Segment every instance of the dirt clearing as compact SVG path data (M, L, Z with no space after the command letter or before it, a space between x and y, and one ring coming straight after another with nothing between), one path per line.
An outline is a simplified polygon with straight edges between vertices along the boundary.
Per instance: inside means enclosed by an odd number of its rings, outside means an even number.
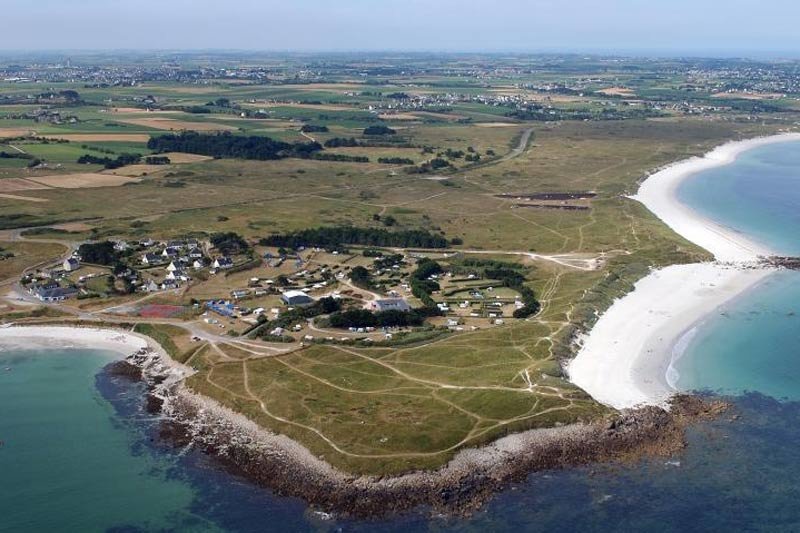
M66 134L62 135L49 135L45 138L52 139L59 139L77 143L86 142L128 142L145 143L150 140L150 135L146 134Z
M0 180L0 193L8 193L29 190L39 190L48 188L47 186L22 178L8 178Z
M180 131L181 130L206 131L221 131L225 130L229 131L237 129L228 125L206 122L197 122L154 117L155 118L135 118L117 119L118 122L145 127L162 130Z
M119 176L110 174L90 173L79 173L75 174L53 175L30 178L30 180L40 184L52 187L73 189L75 188L109 187L122 185L128 183L141 181L138 179L125 176Z
M10 194L4 194L0 193L0 198L14 200L34 202L48 202L49 200L47 199L35 197L22 196Z

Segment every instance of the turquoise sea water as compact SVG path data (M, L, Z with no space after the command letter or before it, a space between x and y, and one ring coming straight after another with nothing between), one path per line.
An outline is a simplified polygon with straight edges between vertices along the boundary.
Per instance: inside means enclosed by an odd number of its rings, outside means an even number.
M721 309L700 326L683 355L673 366L680 376L676 385L683 390L705 389L728 394L756 391L778 398L800 400L800 272L780 272L770 277L762 284ZM678 190L679 199L707 217L737 230L780 254L800 256L800 142L785 142L757 148L744 153L733 164L699 173L686 181Z
M84 350L61 350L0 352L0 532L57 531L62 532L219 531L398 532L459 531L537 532L566 531L595 532L800 531L800 394L798 385L800 350L800 274L781 272L701 325L679 364L681 387L710 389L732 394L736 417L726 417L691 428L687 449L674 457L647 460L631 467L596 466L535 474L498 495L484 509L467 519L434 518L424 510L388 520L357 522L324 518L297 500L279 497L226 472L214 460L192 449L174 449L157 438L158 418L144 411L144 386L104 371L111 354ZM688 203L703 202L706 215L752 234L776 232L771 245L790 251L799 248L791 234L799 235L796 214L800 205L800 182L793 182L793 164L800 176L798 145L770 146L744 156L736 165L690 181L680 193ZM737 210L719 202L720 213L706 206L708 190L715 190L740 204ZM774 217L769 191L783 190L776 203L784 216ZM769 171L772 159L779 161L774 172Z

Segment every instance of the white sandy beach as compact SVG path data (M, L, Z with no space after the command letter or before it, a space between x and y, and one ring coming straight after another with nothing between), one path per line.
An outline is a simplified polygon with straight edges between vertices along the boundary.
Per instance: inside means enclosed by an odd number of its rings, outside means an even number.
M718 262L687 265L677 265L655 271L637 283L633 292L618 300L603 314L584 342L578 354L567 369L571 380L599 401L618 409L647 405L665 405L669 397L676 392L669 384L667 377L676 343L686 333L720 307L756 285L772 273L770 269L754 267L759 256L773 255L768 249L733 230L706 218L678 202L675 193L681 182L697 172L731 163L743 152L770 143L800 140L800 134L787 134L724 144L703 157L693 158L667 167L650 176L642 185L634 199L641 202L675 231L713 254Z
M156 344L143 336L133 333L116 330L87 327L52 326L13 326L0 328L0 349L14 349L23 348L27 349L52 347L63 348L84 348L108 351L118 353L124 357L148 346L156 350L161 350Z

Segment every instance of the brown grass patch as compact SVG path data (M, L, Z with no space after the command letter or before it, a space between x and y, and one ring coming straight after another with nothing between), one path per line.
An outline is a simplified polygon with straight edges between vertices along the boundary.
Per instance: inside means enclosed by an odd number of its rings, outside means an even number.
M119 186L131 182L138 182L138 179L125 176L119 176L110 174L90 173L78 173L74 174L54 175L31 178L31 180L41 184L59 188L83 188Z
M124 176L135 177L152 174L160 171L169 169L170 167L166 165L159 165L137 164L135 165L130 165L117 169L109 170L105 170L100 173L105 174L109 174L117 176Z
M212 157L197 154L193 154L176 152L170 152L168 153L159 154L159 155L168 157L171 163L176 164L182 164L195 163L213 159Z
M15 137L26 136L30 134L32 130L21 128L0 128L0 138L10 138Z
M332 104L314 104L292 103L280 103L268 102L257 103L245 103L244 106L252 108L268 108L285 107L301 109L307 109L325 111L352 111L360 109L355 106L340 105Z
M489 128L495 128L504 127L519 126L519 123L505 122L489 122L485 123L477 123L474 125L478 127Z
M182 111L158 110L153 110L149 111L141 108L123 107L118 108L109 108L108 112L116 114L171 114L182 113Z
M420 117L426 117L443 120L452 121L456 121L467 118L466 116L452 113L437 113L426 111L418 111L413 113Z
M26 201L35 202L47 202L50 200L36 197L23 196L10 194L6 194L0 193L0 198L14 200Z
M146 134L66 134L62 135L49 135L45 138L52 139L60 139L78 143L83 142L138 142L145 143L150 140L150 135Z
M621 87L609 87L597 91L598 93L610 96L617 96L630 97L635 96L635 92L629 88Z
M414 114L410 113L385 113L378 116L383 120L400 120L407 121L420 120L420 117Z
M46 189L47 187L41 184L22 178L8 178L0 180L0 192L6 193L29 190Z
M744 92L732 92L730 93L725 92L712 95L713 98L730 98L750 100L773 100L783 98L784 95L777 93L766 93Z
M167 118L159 118L137 118L117 119L118 122L161 130L179 131L181 130L208 131L236 130L236 128L227 125L204 122L197 122L178 120Z
M57 224L50 227L54 229L72 232L82 232L89 231L94 227L90 225L82 222L72 222L68 223Z

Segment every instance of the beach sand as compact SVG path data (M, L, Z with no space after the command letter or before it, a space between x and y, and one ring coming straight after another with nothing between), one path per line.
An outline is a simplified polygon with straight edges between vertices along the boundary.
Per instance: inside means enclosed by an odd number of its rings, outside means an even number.
M739 154L762 145L800 139L800 134L787 134L726 144L701 157L694 158L663 168L646 179L633 199L638 200L681 236L713 253L717 262L672 266L654 271L636 284L634 291L614 303L600 318L583 342L578 354L566 369L571 381L602 403L620 409L651 405L666 406L669 398L677 392L670 384L676 376L668 376L674 352L680 349L679 340L721 306L757 285L775 270L758 265L759 256L774 255L768 248L729 228L703 217L677 200L676 191L681 182L700 171L732 163Z
M4 349L65 348L81 348L101 350L117 353L124 357L148 347L153 351L160 354L164 360L170 360L159 345L147 337L135 333L117 330L88 327L60 326L12 326L0 327L0 348Z

